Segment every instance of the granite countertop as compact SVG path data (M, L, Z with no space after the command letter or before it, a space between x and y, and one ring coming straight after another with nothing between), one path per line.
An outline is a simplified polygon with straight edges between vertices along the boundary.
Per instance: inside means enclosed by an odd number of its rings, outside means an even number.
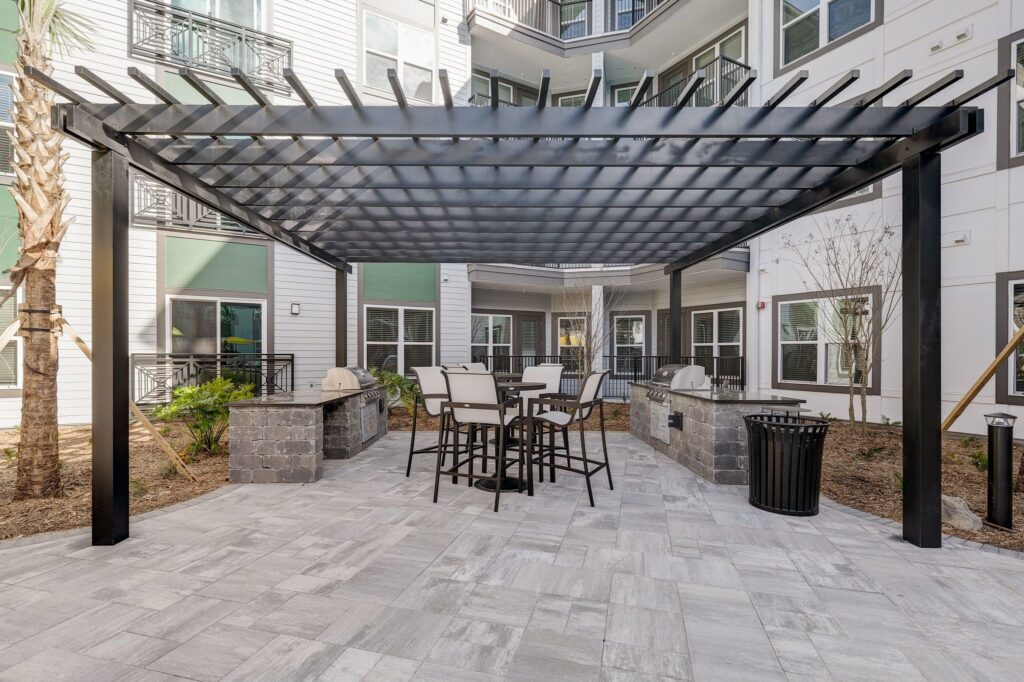
M335 404L359 395L369 390L374 390L378 387L370 389L363 389L339 391L326 391L314 388L271 394L229 404L228 407L256 407L277 408L300 407L314 407Z
M671 394L686 396L715 403L746 404L763 404L794 405L805 403L804 399L777 394L752 391L738 390L703 389L680 390L662 389ZM638 386L650 387L650 382L630 382Z

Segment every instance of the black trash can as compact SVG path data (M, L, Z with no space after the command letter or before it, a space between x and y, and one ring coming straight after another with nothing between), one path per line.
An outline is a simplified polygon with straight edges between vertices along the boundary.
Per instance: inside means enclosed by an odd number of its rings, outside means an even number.
M755 507L775 513L798 516L818 515L823 448L829 422L821 419L780 414L753 414L744 417L748 433L749 467L749 503Z

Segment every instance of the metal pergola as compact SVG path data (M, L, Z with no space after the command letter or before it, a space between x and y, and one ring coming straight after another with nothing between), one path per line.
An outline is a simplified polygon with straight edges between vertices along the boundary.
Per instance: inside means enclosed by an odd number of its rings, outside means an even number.
M909 70L843 104L831 104L859 79L857 70L843 76L806 106L784 107L785 100L809 78L799 72L760 107L733 106L757 78L753 71L712 107L688 106L705 77L698 71L670 107L640 107L654 79L646 73L628 107L593 107L603 76L595 69L582 108L545 107L551 76L544 70L535 107L498 107L498 72L490 73L491 107L455 107L446 71L438 72L444 106L408 106L397 73L388 71L397 106L365 106L343 70L334 72L348 106L319 105L290 68L282 74L302 104L276 105L239 69L232 77L253 99L252 105L227 105L198 74L184 68L179 73L208 104L184 104L136 68L128 74L160 102L136 103L92 71L78 66L75 73L114 103L93 103L46 75L30 69L27 75L71 102L53 107L54 125L93 149L93 542L113 545L128 534L128 286L129 166L259 232L337 269L340 292L351 262L494 262L531 264L555 261L663 263L671 279L670 356L681 357L681 274L684 269L833 202L900 170L903 174L904 538L923 547L941 544L940 483L940 152L983 131L983 110L965 105L1013 77L1013 70L996 76L941 105L924 104L964 77L956 70L893 107L881 101L912 78Z

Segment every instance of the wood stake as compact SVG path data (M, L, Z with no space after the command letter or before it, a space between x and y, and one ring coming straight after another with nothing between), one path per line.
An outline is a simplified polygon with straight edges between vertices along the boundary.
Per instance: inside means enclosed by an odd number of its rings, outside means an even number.
M943 421L941 431L946 432L960 416L981 390L988 382L1017 346L1024 342L1024 326L1021 326L1007 344L998 354L968 391Z

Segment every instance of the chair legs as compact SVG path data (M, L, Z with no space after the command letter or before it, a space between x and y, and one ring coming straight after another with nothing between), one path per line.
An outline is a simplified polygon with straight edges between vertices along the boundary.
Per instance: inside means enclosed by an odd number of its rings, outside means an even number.
M556 471L560 469L584 475L590 506L594 507L595 503L591 478L602 469L606 470L610 489L614 489L610 469L603 414L601 409L601 441L604 458L604 462L593 460L589 457L587 451L584 421L578 421L581 454L575 455L569 451L569 430L572 424L558 427L554 424L542 422L531 426L530 443L530 453L528 459L528 466L532 472L532 465L538 465L541 483L544 479L544 467L548 468L551 482L556 483ZM555 448L555 428L561 430L563 446ZM566 464L558 464L556 460L564 454ZM544 436L545 427L548 431L546 444ZM534 447L539 447L540 453L534 454ZM578 463L581 467L575 468L573 463ZM539 434L535 440L533 434Z
M416 454L432 453L436 450L440 458L441 466L445 463L448 446L448 441L450 426L450 415L442 413L439 418L439 438L437 446L429 446L417 449L416 442L419 402L418 398L414 403L413 417L408 460L407 464L406 477L410 477L413 458Z

